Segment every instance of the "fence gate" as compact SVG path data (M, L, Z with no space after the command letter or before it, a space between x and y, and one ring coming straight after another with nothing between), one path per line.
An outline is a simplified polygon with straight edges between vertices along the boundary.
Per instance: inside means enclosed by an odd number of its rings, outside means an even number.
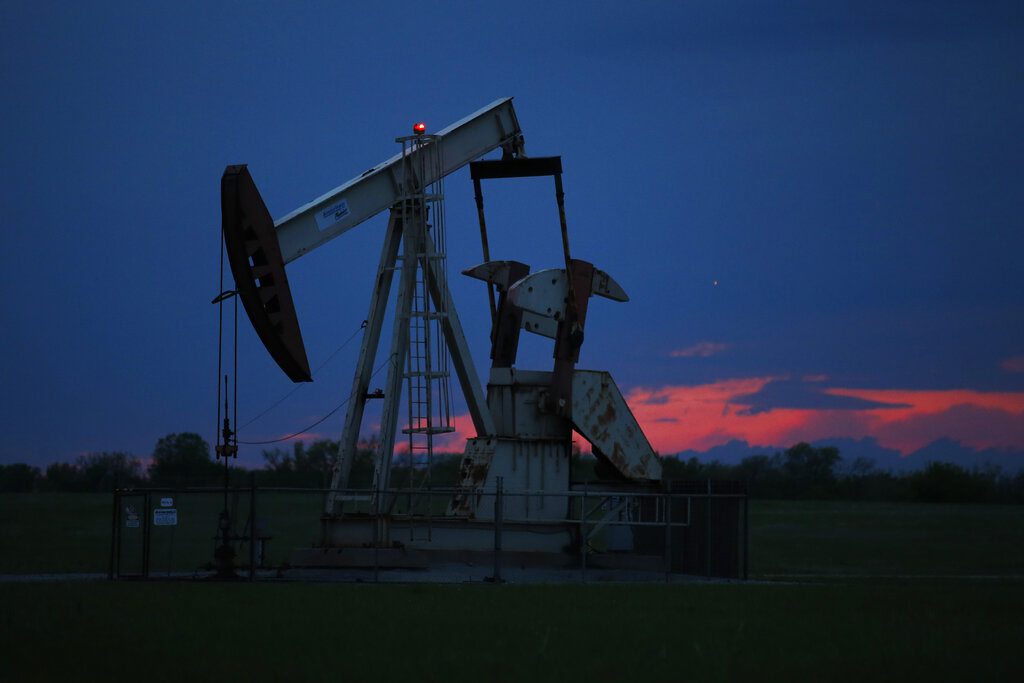
M213 570L214 551L219 542L221 513L225 508L229 511L231 544L239 552L235 565L245 572L250 562L248 545L254 497L253 489L232 488L225 497L223 489L193 489L120 489L113 492L112 533L108 576L112 579L186 576Z

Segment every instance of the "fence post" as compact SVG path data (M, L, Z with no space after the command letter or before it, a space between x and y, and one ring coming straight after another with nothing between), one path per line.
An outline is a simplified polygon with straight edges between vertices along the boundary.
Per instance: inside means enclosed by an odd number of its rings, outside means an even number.
M143 569L142 574L145 579L149 579L150 555L151 517L151 511L150 507L151 501L151 493L147 491L143 497Z
M119 504L119 493L117 480L115 476L114 489L112 495L113 502L112 507L111 535L110 552L108 572L108 580L113 580L115 577L115 560L117 552L117 539L119 528L118 520Z
M748 572L749 534L749 494L747 491L742 499L743 505L743 524L744 528L743 537L743 579L748 580L749 576Z
M711 545L712 525L711 521L712 511L712 483L710 477L706 483L707 485L706 502L706 534L705 538L706 560L706 578L710 578L711 574Z
M581 581L585 584L587 569L587 553L588 545L586 524L587 512L587 497L589 485L589 480L584 482L584 490L581 504L580 537L581 567Z
M501 572L502 532L503 512L503 477L496 477L496 489L494 515L495 532L494 549L494 568L493 579L494 583L502 583Z
M249 582L255 581L256 545L257 536L256 525L256 474L254 470L250 474L250 544L250 561Z
M374 532L373 537L374 583L379 582L379 549L382 538L380 516L380 507L381 489L378 481L374 498L372 519Z
M665 578L666 582L671 580L672 558L671 496L670 490L666 488L664 496L665 532Z

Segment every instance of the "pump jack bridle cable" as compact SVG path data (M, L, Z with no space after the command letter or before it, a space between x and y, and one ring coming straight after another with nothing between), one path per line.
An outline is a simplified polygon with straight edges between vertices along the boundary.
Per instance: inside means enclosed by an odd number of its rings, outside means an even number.
M210 302L218 307L217 358L217 427L215 433L215 450L218 460L222 455L225 459L225 477L227 477L228 457L237 457L237 430L233 432L229 428L232 421L237 425L238 367L238 292L234 290L224 290L225 235L221 230L219 274L219 294ZM221 380L224 362L224 320L223 303L230 298L234 298L233 307L232 371L233 389L229 389L229 375L223 374L223 395L221 391ZM223 407L223 427L221 423L221 401L222 395L224 400ZM229 395L234 404L230 406Z
M261 441L237 441L237 443L247 445L266 445L286 441L302 435L325 421L343 407L349 403L352 398L357 394L353 392L329 412L313 423L300 431L276 439ZM374 377L385 367L390 363L396 354L392 354L379 365L375 371L371 374L370 379Z
M223 303L216 300L223 296L224 289L223 285L224 275L224 243L225 239L223 231L221 231L220 247L219 282L218 292L222 293L214 300L218 305L218 338L217 371L216 381L217 385L217 421L215 427L215 436L216 446L220 447L221 431L221 382L222 360L223 338L223 309L221 303Z
M280 442L302 435L321 423L339 410L351 400L352 394L316 422L300 431L278 439L253 442L238 440L238 431L259 419L284 402L304 385L299 384L263 411L256 415L243 425L238 426L237 410L238 318L238 300L237 291L224 291L224 234L222 230L220 244L219 287L220 294L210 303L218 304L217 405L216 446L221 446L221 375L223 367L223 302L228 298L234 298L233 325L233 366L234 376L233 397L234 401L233 418L236 426L233 440L233 444L260 445ZM357 329L333 351L326 358L314 371L314 374L324 367L368 326L368 320L363 320ZM388 359L372 373L371 378L377 375L390 360ZM224 398L227 398L227 381L225 377ZM226 405L224 417L228 417Z
M294 394L306 384L304 383L299 383L279 399L264 410L237 428L240 430L255 422L274 409ZM318 366L314 370L312 374L316 374L322 369L359 334L361 330L365 329L368 323L365 319L358 328Z

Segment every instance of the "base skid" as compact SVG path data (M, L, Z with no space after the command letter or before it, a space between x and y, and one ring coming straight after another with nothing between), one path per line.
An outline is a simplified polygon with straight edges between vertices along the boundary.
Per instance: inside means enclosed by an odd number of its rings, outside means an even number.
M390 569L427 569L454 564L493 565L497 554L502 564L523 568L573 569L581 566L578 525L568 523L504 522L501 527L499 551L496 542L495 526L492 522L448 517L422 518L394 518L353 515L344 517L326 516L322 518L324 543L319 547L294 549L288 562L292 567L311 568ZM657 571L664 568L664 558L656 556L621 553L590 554L586 561L589 567ZM375 534L382 537L380 544L374 541Z

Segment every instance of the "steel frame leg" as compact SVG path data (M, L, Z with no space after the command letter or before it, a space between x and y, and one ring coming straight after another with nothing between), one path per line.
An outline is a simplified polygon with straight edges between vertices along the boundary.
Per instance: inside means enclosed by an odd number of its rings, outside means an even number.
M373 291L371 295L366 328L363 335L341 438L338 460L335 465L330 489L348 489L351 468L356 454L359 435L369 387L391 289L394 267L397 261L403 231L399 214L392 209L382 250ZM338 514L343 506L338 505L337 494L333 491L328 495L325 507L326 514Z
M388 362L388 372L383 411L381 421L381 431L375 467L373 486L375 500L379 508L379 493L389 487L391 457L393 453L405 363L409 344L409 320L414 287L416 282L417 260L416 254L419 247L415 233L415 226L406 226L403 230L403 254L398 296Z

